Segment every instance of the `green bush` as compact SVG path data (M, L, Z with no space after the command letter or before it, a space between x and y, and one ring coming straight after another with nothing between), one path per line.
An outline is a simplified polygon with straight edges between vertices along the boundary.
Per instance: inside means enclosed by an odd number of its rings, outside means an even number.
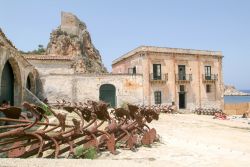
M45 115L48 116L52 115L52 113L50 109L47 105L41 105L40 107L45 111Z
M115 145L116 149L119 149L121 147L122 143L121 142L117 142Z
M86 149L84 157L87 159L95 159L97 156L97 152L96 148L92 147L91 147L87 149Z
M76 146L75 153L76 158L80 158L84 156L84 150L82 146L78 146L77 148Z

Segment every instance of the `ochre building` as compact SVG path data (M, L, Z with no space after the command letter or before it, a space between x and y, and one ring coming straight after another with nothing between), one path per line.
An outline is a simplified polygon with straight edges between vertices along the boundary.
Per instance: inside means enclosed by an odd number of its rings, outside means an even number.
M112 74L139 74L143 75L143 103L147 105L162 104L170 104L173 102L177 105L179 109L193 109L196 107L206 107L223 108L224 102L223 97L224 89L222 69L222 59L223 57L221 52L215 51L185 49L169 48L160 47L142 46L133 50L113 61L112 66Z

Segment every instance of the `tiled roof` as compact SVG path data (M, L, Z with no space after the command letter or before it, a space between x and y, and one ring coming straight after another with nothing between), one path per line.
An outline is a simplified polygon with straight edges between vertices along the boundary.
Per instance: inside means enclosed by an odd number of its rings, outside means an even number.
M173 48L164 47L146 46L141 46L127 53L116 59L111 63L114 64L115 64L129 57L134 55L139 52L150 52L167 53L173 53L197 55L205 55L218 56L222 56L222 52L218 51L200 50L191 49Z
M74 57L68 56L60 56L44 55L24 55L25 58L29 60L64 60L69 61L74 59Z

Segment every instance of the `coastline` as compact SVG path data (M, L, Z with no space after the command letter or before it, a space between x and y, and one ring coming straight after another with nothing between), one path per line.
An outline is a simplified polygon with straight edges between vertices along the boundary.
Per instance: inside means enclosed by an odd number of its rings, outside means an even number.
M230 85L225 85L224 88L224 96L250 96L250 90L244 89L246 90L239 90L235 88L237 87Z

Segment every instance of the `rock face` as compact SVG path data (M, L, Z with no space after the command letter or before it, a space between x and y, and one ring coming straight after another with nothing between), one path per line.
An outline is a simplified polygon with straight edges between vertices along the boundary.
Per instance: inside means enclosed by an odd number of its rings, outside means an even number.
M52 56L69 56L75 58L78 64L80 60L83 62L84 72L87 73L103 73L107 72L107 71L102 62L101 56L99 52L92 43L90 35L85 24L79 20L76 16L70 13L62 12L61 15L61 25L55 30L51 34L50 41L47 47L46 54Z
M236 89L235 86L229 85L225 85L224 88L224 95L227 96L250 96L250 94L248 93L242 92Z

